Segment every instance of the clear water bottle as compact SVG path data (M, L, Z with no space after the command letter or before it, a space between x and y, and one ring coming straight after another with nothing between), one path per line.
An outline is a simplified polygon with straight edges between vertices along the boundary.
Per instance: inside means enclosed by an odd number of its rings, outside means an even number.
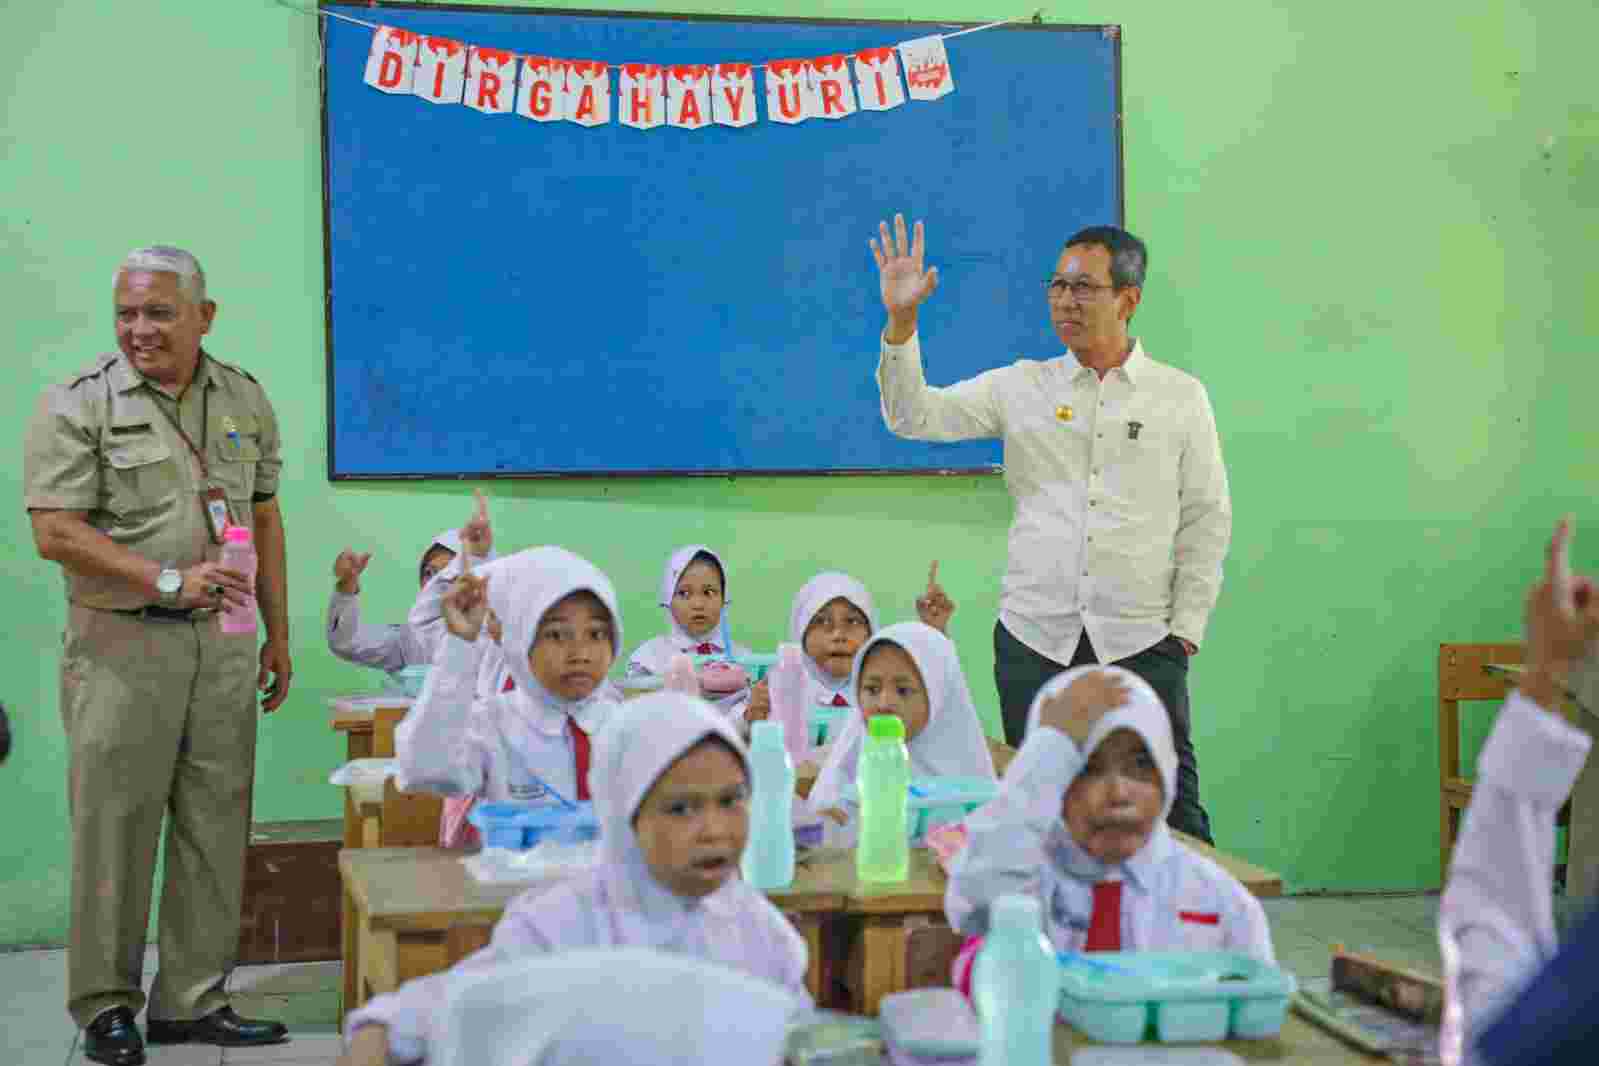
M1004 895L991 904L988 933L980 949L973 970L972 989L981 1027L979 1066L1048 1066L1052 1061L1052 1029L1060 991L1060 973L1057 958L1041 928L1041 909L1038 899L1020 895Z
M792 762L797 765L811 759L813 751L810 735L809 708L806 701L807 677L802 658L803 653L799 645L785 642L778 648L778 660L769 673L768 685L771 708L770 719L781 726L786 750Z
M254 588L257 569L257 557L253 544L252 531L246 527L229 525L224 532L224 539L219 561L221 566L244 575L250 588ZM225 634L236 635L255 634L257 630L256 598L251 592L243 606L224 605L220 614L220 630Z
M874 715L868 721L868 734L859 757L858 782L860 805L860 825L856 855L858 878L864 882L900 882L908 877L909 855L908 832L908 804L911 776L903 722L893 715Z
M664 690L698 697L700 690L693 661L687 654L678 653L673 655L669 661L664 684Z
M795 842L792 816L795 793L795 771L786 751L781 727L775 722L761 721L752 724L750 758L752 777L749 836L741 860L741 873L750 886L764 891L785 887L792 882L795 872Z

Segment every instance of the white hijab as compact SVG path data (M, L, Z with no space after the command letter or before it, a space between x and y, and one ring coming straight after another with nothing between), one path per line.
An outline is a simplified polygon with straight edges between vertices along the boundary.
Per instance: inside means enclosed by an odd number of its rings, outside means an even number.
M680 898L659 882L650 871L632 821L649 790L677 759L708 737L718 737L733 749L748 776L750 769L746 747L729 721L697 697L664 691L633 698L619 707L596 739L590 782L595 814L601 825L601 865L599 873L622 927L621 942L664 948L676 941L686 925L697 920L700 907L716 910L758 905L765 898L735 874L715 892L698 900Z
M634 1063L655 1066L699 1066L720 1062L767 1066L781 1062L788 1020L804 1005L779 986L714 963L644 948L581 949L520 959L486 968L455 968L444 979L444 1003L433 1053L437 1066L592 1066L597 1063Z
M989 748L954 646L942 633L920 622L903 622L886 627L868 640L856 654L849 683L854 705L818 776L809 798L815 807L839 806L845 799L854 800L859 757L867 731L865 717L858 708L861 672L868 653L879 644L894 643L909 653L921 675L929 706L929 721L921 733L907 742L912 777L996 777Z
M719 623L712 631L700 637L692 635L678 623L672 613L672 607L678 582L683 572L694 560L696 556L702 554L714 560L722 581L723 611L729 603L727 569L721 557L705 545L695 544L679 548L669 557L663 576L659 594L659 605L664 608L670 633L680 646L696 646L704 641L723 645L723 624ZM731 653L730 647L723 650Z
M844 693L853 705L853 688L849 679L837 679L823 669L803 650L806 630L816 613L835 598L843 598L860 610L866 617L870 632L876 630L876 619L872 599L864 584L843 572L825 571L808 580L796 594L792 602L789 624L789 640L801 647L803 664L812 680L831 693Z
M565 700L544 688L532 675L528 657L544 615L563 598L581 590L594 593L610 613L614 649L622 646L622 621L615 591L609 579L594 564L560 547L546 546L524 550L498 559L480 569L491 576L488 586L489 605L500 621L503 633L499 654L516 687L512 692L499 694L513 702L518 714L500 718L512 750L521 750L546 741L509 734L532 729L546 738L563 732L567 715L591 735L600 727L613 702L609 687L602 683L590 696L578 701Z
M1035 696L1030 707L1025 736L1037 728L1043 700L1063 690L1085 673L1097 670L1107 671L1120 679L1129 690L1129 702L1098 719L1081 748L1082 764L1066 785L1068 789L1092 755L1110 734L1120 729L1129 729L1141 738L1154 759L1163 786L1163 806L1154 830L1142 849L1127 861L1136 864L1165 846L1168 835L1166 820L1175 801L1178 762L1168 714L1157 693L1144 679L1125 668L1095 665L1069 669L1046 682ZM1074 875L1095 880L1102 879L1109 869L1080 849L1057 817L1052 828L1049 851Z

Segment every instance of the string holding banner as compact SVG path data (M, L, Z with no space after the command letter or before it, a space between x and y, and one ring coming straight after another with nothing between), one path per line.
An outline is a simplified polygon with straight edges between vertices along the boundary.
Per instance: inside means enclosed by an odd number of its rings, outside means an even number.
M716 125L746 127L761 121L756 98L765 97L765 121L791 126L815 118L844 119L866 111L885 111L911 101L934 102L954 92L954 78L945 41L1042 16L1038 12L847 54L779 60L666 66L645 62L574 61L520 53L423 34L285 0L275 1L289 10L372 29L373 37L363 79L373 89L393 95L415 95L436 104L463 105L487 115L513 113L537 122L566 121L592 127L617 123L646 131L664 127L701 131ZM753 76L761 70L765 91L757 94ZM618 84L613 92L611 72L618 71Z

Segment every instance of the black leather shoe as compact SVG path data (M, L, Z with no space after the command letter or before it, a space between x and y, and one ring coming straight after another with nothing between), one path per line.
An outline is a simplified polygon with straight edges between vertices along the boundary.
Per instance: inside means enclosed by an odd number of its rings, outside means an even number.
M84 1052L87 1059L110 1066L142 1066L146 1061L144 1045L134 1019L134 1012L126 1007L115 1007L101 1012L84 1031Z
M283 1042L289 1037L286 1027L278 1022L241 1018L229 1007L223 1007L197 1020L170 1021L147 1019L147 1033L150 1044L200 1043L229 1047L265 1045Z

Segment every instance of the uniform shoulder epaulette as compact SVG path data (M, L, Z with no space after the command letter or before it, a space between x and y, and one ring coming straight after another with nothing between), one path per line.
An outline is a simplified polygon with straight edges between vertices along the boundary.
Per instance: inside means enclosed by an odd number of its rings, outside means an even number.
M120 353L113 352L100 355L95 361L72 376L66 383L66 388L72 388L90 379L102 374L120 357Z
M259 384L252 374L243 368L234 364L219 359L207 353L207 356L213 363L222 368L233 372L243 377L252 383Z

